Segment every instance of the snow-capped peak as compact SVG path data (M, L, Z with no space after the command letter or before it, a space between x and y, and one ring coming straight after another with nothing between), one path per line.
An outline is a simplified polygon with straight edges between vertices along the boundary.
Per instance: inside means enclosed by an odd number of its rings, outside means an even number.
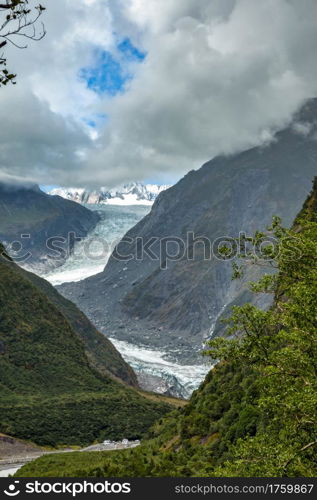
M53 195L57 195L69 200L71 200L79 203L92 204L130 205L151 205L160 193L170 187L169 185L159 185L149 184L145 185L141 183L135 182L111 189L102 186L99 190L89 190L82 188L56 188L50 191L48 194Z

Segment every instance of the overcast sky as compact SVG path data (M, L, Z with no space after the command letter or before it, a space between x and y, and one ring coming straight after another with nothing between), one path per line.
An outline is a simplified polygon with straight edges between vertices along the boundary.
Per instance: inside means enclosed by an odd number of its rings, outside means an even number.
M70 186L113 186L130 181L174 182L189 170L195 169L217 154L229 154L270 140L274 132L287 124L296 110L306 99L317 95L317 0L42 0L47 9L43 17L47 31L47 38L37 43L30 43L27 50L9 49L7 53L10 69L18 73L18 85L0 89L0 179L16 178L44 184Z

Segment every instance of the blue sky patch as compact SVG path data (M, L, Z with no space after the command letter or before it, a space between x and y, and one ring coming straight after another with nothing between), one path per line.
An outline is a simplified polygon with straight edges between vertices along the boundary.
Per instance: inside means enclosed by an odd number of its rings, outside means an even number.
M126 59L134 61L138 61L142 62L145 58L146 57L146 53L142 52L134 46L131 42L129 38L125 38L122 42L117 45L118 50L123 54Z
M117 46L118 54L114 55L107 51L96 50L95 61L94 66L82 68L79 73L80 78L86 81L88 88L100 94L106 94L114 96L123 91L127 82L133 79L133 75L129 72L129 62L141 62L145 59L146 54L142 52L133 45L129 38L124 38Z
M107 121L108 117L107 115L102 113L99 113L92 116L88 118L87 117L83 117L82 120L85 124L92 128L96 128L101 125L102 125Z
M57 185L41 185L39 186L42 191L46 193L48 193L54 189L60 187Z
M107 93L112 96L123 90L125 84L129 77L124 71L120 63L114 58L110 52L104 51L98 51L95 66L81 69L80 73L80 77L86 81L88 88L98 93Z

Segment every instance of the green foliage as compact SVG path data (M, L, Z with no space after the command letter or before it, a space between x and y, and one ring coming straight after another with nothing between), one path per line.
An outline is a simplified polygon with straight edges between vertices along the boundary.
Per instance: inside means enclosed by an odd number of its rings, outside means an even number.
M101 442L106 439L121 440L125 438L133 440L141 438L155 421L158 418L171 408L166 405L152 403L122 386L108 382L97 392L86 390L86 392L62 393L57 396L47 397L43 395L18 397L2 402L0 406L1 420L1 431L9 435L35 442L39 445L57 447L55 446L76 445L82 446L97 442Z
M313 475L316 471L316 419L317 397L316 377L317 333L316 309L317 297L317 225L316 202L317 191L316 184L312 195L306 203L293 228L289 231L282 227L278 219L274 219L271 230L278 242L276 261L279 271L277 276L266 275L252 289L257 292L275 292L275 305L269 312L263 312L249 305L235 309L231 319L231 334L238 334L238 339L210 342L210 355L216 358L227 360L236 365L247 364L254 370L259 397L258 402L260 427L255 436L240 440L230 449L234 458L215 470L218 475L284 476Z
M94 461L90 454L84 457L77 454L43 458L23 468L19 474L43 475L98 476L229 476L282 477L315 476L317 472L317 447L316 424L317 392L316 382L317 336L316 306L317 297L317 180L313 192L291 230L286 230L276 217L270 230L277 242L275 257L271 254L271 264L279 269L278 276L266 275L253 289L265 292L275 290L275 305L266 313L248 304L234 309L230 322L229 339L217 339L209 343L209 356L220 361L208 375L199 390L194 393L188 405L174 412L155 424L140 448L119 453L100 454ZM266 259L255 258L253 263L261 265ZM254 238L264 237L258 234Z

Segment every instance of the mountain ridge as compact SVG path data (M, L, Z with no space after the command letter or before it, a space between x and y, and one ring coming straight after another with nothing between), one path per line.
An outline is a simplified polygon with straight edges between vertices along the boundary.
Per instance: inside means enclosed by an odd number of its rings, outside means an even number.
M85 204L102 204L125 205L133 205L137 204L152 205L159 194L170 187L169 185L141 184L143 183L134 182L112 189L107 189L106 187L102 187L98 190L90 190L83 188L55 188L47 193L53 196L57 195L63 198Z
M134 387L138 387L137 379L133 370L124 360L121 355L108 338L97 330L83 313L79 310L75 304L61 296L50 283L35 274L21 268L15 267L16 272L20 273L22 277L27 279L42 292L55 306L66 319L77 334L79 339L84 343L85 349L85 353L92 367L100 373L124 382Z
M8 247L15 242L21 250L11 254L20 260L17 261L30 269L43 270L52 269L63 264L67 256L67 252L72 252L74 245L74 240L69 236L73 234L78 238L83 238L94 228L99 220L99 215L76 203L57 196L51 196L41 191L38 185L5 184L0 181L0 240ZM58 253L47 247L48 238L56 238L62 251ZM24 255L28 258L23 259Z

